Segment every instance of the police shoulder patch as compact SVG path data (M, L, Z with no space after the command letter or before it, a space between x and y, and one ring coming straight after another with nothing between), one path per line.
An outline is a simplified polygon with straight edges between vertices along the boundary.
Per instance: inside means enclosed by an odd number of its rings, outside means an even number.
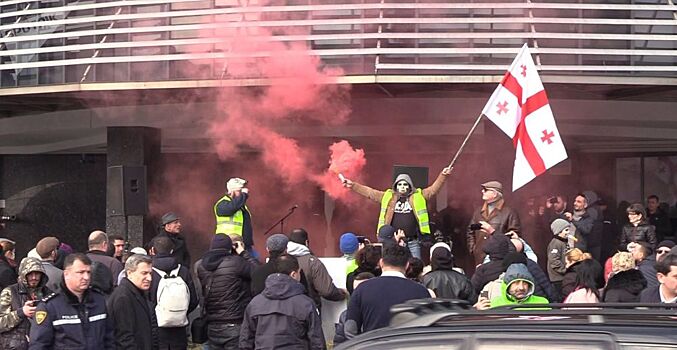
M55 297L55 296L59 294L55 292L56 293L52 293L41 299L41 301L46 303L47 302L51 299Z
M47 317L47 312L45 311L37 311L35 314L35 318L36 322L38 325L42 324Z

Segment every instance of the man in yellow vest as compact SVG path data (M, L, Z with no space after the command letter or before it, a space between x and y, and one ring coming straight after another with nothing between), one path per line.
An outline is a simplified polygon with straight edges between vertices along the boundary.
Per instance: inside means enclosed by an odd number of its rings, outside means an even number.
M427 203L441 188L453 168L445 167L432 185L424 189L414 188L412 180L408 174L399 174L396 178L391 189L380 191L347 179L343 181L344 186L369 199L381 203L381 208L376 232L383 226L387 224L392 226L396 229L402 229L405 233L405 239L412 256L421 259L420 235L431 235Z
M249 189L246 187L247 181L240 178L231 178L226 182L227 193L214 204L214 212L216 219L216 227L215 234L221 234L241 236L246 249L251 253L253 244L253 233L251 221L251 215L246 204L249 194Z

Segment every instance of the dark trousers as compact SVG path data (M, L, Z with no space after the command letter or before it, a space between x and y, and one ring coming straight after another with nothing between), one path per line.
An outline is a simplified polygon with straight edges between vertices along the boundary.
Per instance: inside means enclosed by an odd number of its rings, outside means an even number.
M186 350L188 345L186 327L159 327L158 330L159 346L159 350Z
M208 345L210 350L231 350L231 349L235 350L239 349L239 339L241 324L223 323L208 323Z

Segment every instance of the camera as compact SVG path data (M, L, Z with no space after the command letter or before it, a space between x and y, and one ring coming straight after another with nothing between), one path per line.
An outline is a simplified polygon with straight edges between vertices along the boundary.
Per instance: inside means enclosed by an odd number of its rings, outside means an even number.
M469 229L474 231L476 230L480 230L482 227L482 225L478 223L474 223L476 224L471 224L469 227Z
M0 222L12 222L17 220L16 216L12 215L8 216L0 216Z
M558 200L556 196L555 196L548 198L548 202L551 204L555 204L558 203Z
M365 244L370 244L370 240L368 239L364 236L356 236L358 243Z

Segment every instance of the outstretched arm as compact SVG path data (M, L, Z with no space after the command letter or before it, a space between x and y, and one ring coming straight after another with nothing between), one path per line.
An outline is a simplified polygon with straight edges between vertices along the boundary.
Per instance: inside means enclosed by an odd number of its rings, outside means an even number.
M376 202L380 202L385 192L383 191L376 190L365 185L360 184L352 181L350 179L344 178L343 181L343 186L351 189L355 192L371 200Z
M451 167L445 167L438 176L432 185L422 190L422 194L426 200L428 200L438 193L446 181L448 176L451 172L453 168Z

